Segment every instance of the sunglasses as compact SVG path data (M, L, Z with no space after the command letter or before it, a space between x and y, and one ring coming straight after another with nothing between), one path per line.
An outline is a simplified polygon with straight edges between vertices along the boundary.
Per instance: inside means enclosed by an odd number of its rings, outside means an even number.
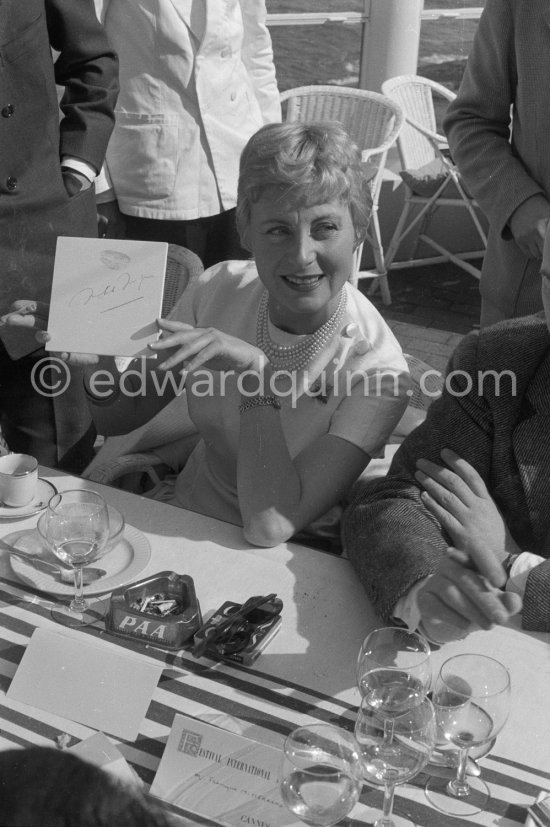
M200 657L207 651L222 656L237 654L250 646L254 646L255 640L259 640L272 625L274 620L280 615L283 605L282 600L273 593L266 596L259 596L251 597L241 605L237 604L224 604L196 634L193 651L194 657Z

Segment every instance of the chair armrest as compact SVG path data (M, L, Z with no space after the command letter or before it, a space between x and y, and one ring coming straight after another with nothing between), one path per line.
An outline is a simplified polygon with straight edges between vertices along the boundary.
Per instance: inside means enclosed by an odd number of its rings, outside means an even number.
M406 123L418 131L428 139L433 144L435 149L440 152L448 149L448 142L446 136L443 135L428 129L426 127L409 117L406 117Z
M451 90L445 86L431 79L430 79L428 84L432 90L434 92L447 100L451 103L456 97L456 93Z
M376 148L363 149L361 152L361 163L366 163L370 161L373 157L387 153L387 148L376 147Z
M153 452L144 452L142 453L132 453L111 459L97 465L93 469L88 475L84 474L86 478L98 483L112 485L119 479L129 474L140 473L146 473L155 485L162 479L155 471L155 466L161 466L166 467L164 461Z

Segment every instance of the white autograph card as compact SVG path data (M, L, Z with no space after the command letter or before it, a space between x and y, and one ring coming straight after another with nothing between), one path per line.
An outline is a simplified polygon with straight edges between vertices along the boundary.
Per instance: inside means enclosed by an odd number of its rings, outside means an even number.
M168 244L161 242L153 242L72 237L59 237L57 241L48 325L48 331L51 337L46 346L48 351L62 351L133 357L151 354L146 345L158 339L156 320L161 314Z

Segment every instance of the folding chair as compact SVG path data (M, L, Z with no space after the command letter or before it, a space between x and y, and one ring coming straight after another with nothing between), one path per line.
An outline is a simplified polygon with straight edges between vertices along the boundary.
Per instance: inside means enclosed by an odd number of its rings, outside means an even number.
M356 286L359 278L376 278L375 287L379 283L384 304L390 304L391 300L377 210L387 152L394 142L404 122L400 107L383 95L369 91L341 86L302 86L281 93L281 102L286 104L285 121L313 122L318 121L333 121L339 123L347 132L362 152L362 160L366 167L372 204L372 213L369 230L366 241L372 246L376 269L367 271L360 271L361 256L363 245L356 251L354 272L350 280Z
M402 108L405 118L405 123L397 139L397 143L402 169L400 174L405 184L405 203L386 253L386 265L387 269L451 261L478 279L481 271L466 260L482 257L486 249L487 237L476 212L477 204L468 193L458 171L451 158L446 137L437 132L436 109L433 102L447 104L455 98L455 94L439 83L420 76L404 75L386 80L382 85L382 92ZM427 234L431 220L436 210L447 207L466 209L471 217L482 244L481 249L460 253L453 253ZM416 227L419 231L409 259L397 262L393 261L402 242ZM419 241L423 241L439 255L431 257L414 258ZM420 209L411 219L410 214L412 206L420 205Z

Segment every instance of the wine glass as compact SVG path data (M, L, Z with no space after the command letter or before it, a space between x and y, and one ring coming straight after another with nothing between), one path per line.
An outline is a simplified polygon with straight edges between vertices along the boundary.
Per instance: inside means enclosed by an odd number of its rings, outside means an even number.
M461 654L448 659L442 666L435 685L433 696L439 737L459 748L459 760L456 777L445 785L439 779L431 778L426 785L426 795L431 804L442 812L459 817L466 817L484 810L490 798L490 790L483 780L466 776L466 763L470 749L487 744L500 732L508 717L510 697L510 676L506 667L494 658L476 654Z
M435 744L436 734L436 723L433 705L427 697L411 698L411 705L397 714L393 711L388 715L384 710L386 700L388 708L392 708L393 687L389 685L380 689L379 696L382 702L370 704L371 696L367 694L362 698L355 726L355 736L361 750L363 759L363 779L368 783L384 787L383 814L375 823L373 827L397 827L411 824L410 820L392 814L395 787L413 778L428 763Z
M358 654L356 669L357 684L362 697L369 695L371 705L383 706L383 711L387 715L393 712L398 714L409 707L413 698L419 702L427 695L431 686L430 646L424 637L418 634L399 627L386 627L373 630L365 639Z
M99 600L90 605L83 595L82 570L85 566L101 557L105 551L109 537L109 519L107 506L102 496L95 491L84 489L74 489L57 493L51 498L40 522L40 531L56 556L63 562L73 568L74 576L74 596L69 606L61 605L52 609L51 613L55 620L68 626L84 626L94 622L104 615L106 606Z
M358 802L361 786L361 758L358 746L352 735L337 727L326 724L314 724L296 729L285 739L280 789L283 801L288 809L306 824L318 827L330 827L346 816Z

